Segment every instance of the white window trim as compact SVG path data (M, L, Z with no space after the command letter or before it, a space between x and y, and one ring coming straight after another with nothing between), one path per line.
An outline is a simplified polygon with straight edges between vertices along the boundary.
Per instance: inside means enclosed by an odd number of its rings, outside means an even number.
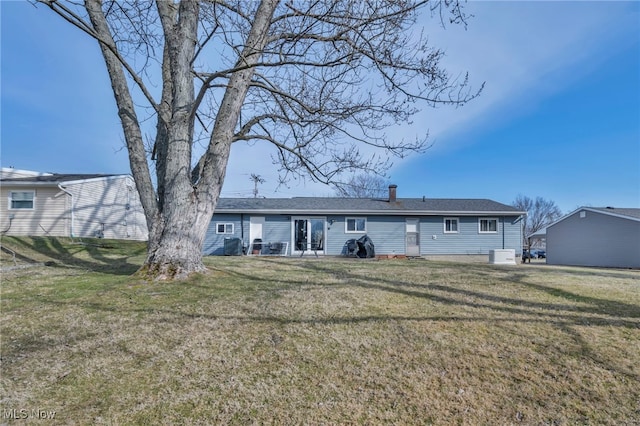
M350 234L357 234L366 233L367 231L367 218L365 217L346 217L345 220L345 233ZM354 227L358 220L364 220L364 229L362 230L349 230L348 227L348 221L350 220L354 220Z
M478 233L485 234L497 234L499 231L499 222L497 218L479 218L478 221ZM482 229L481 225L482 221L495 221L496 225L496 230L494 231L482 231Z
M15 190L12 190L8 191L8 210L14 210L25 211L23 210L31 211L35 210L36 202L36 191L34 190L20 190L22 191ZM13 199L12 194L15 193L31 193L33 194L32 203L32 207L30 208L18 208L12 207L12 203Z
M217 222L215 226L216 226L216 234L219 234L230 235L234 234L235 228L234 223L224 222ZM224 226L224 232L219 232L219 228L220 224ZM231 226L231 232L226 232L227 230L227 226Z
M446 234L455 234L459 233L459 218L455 217L445 217L443 220L443 232ZM455 231L447 230L447 221L455 221L456 223L456 229Z

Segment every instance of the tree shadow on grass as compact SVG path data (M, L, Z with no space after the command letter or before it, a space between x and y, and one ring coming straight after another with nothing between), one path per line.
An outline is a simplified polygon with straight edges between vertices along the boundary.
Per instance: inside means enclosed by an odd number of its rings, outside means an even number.
M44 297L39 302L63 307L78 306L90 311L99 311L115 314L128 312L145 318L149 315L165 321L182 323L194 320L235 321L242 323L256 323L281 327L299 324L312 326L353 325L381 322L436 322L466 324L472 325L482 323L496 328L508 324L510 328L517 327L517 323L546 324L560 331L570 343L566 347L566 355L583 359L636 381L640 380L639 374L601 354L579 331L581 327L601 326L626 328L634 330L640 329L640 321L633 320L637 315L629 316L606 310L612 301L605 301L600 305L597 298L590 298L594 305L579 311L569 303L563 304L535 302L522 298L504 297L461 289L436 283L418 284L393 278L369 277L361 273L352 273L316 263L309 263L297 266L301 271L308 270L310 276L317 274L335 274L337 279L334 283L325 285L337 288L356 287L371 291L379 291L421 298L433 302L462 309L445 315L425 310L424 315L374 314L342 312L338 315L327 315L273 314L268 312L268 308L237 310L225 313L209 312L201 310L209 300L219 302L222 297L215 294L217 287L195 283L187 284L180 303L176 305L163 301L156 305L146 299L144 307L135 301L149 296L146 291L115 303L108 298L95 298L87 300L61 301L51 300ZM278 278L269 279L231 268L223 268L234 281L239 280L247 283L248 292L254 292L251 296L258 296L266 292L316 288L324 286L314 280ZM175 289L169 289L169 293L174 295ZM623 304L624 309L634 305ZM264 300L260 296L254 300Z
M66 238L48 237L27 237L16 239L4 237L3 246L9 244L17 259L27 264L43 262L54 265L58 264L80 268L102 273L117 275L130 275L134 273L140 268L140 264L132 263L131 259L140 256L147 247L141 242L136 242L113 240L81 239L75 240Z
M403 294L409 296L426 298L443 303L449 304L491 309L508 313L541 314L540 310L545 311L546 315L553 317L562 317L566 315L558 312L598 315L614 320L622 318L640 318L640 306L633 304L616 301L585 296L554 288L526 282L526 275L521 273L511 274L499 279L504 282L519 285L565 299L571 303L557 303L533 301L522 298L507 297L436 283L427 283L423 284L394 279L374 277L343 271L338 272L317 262L308 262L299 265L315 273L332 274L341 279L347 279L351 285ZM466 264L465 273L473 275L473 271ZM640 325L632 321L634 328ZM441 294L434 294L432 290L436 291ZM537 309L533 313L530 309Z
M579 332L580 327L602 326L640 330L640 310L637 305L585 296L526 282L526 275L502 270L497 279L517 286L524 286L535 292L541 292L565 299L568 303L543 302L528 299L527 292L520 297L509 297L432 282L418 283L400 279L397 274L386 277L368 276L366 271L352 272L321 262L285 263L285 266L299 269L300 277L290 275L268 278L251 268L240 270L233 265L220 267L220 280L229 279L231 284L222 291L229 291L235 305L246 299L249 306L246 310L236 309L226 313L210 312L204 309L210 301L218 303L228 295L219 293L220 287L208 285L206 275L199 281L178 284L184 289L177 304L166 300L158 300L158 305L149 299L148 288L129 291L128 300L97 297L80 300L52 300L46 296L38 297L39 303L63 307L73 306L92 311L127 314L162 316L163 321L220 320L270 324L279 327L294 324L323 325L353 325L377 322L439 322L469 324L485 323L491 326L522 323L547 324L561 331L576 346L571 355L581 359L588 359L606 369L618 372L635 380L640 380L640 375L603 357ZM298 313L268 313L269 301L263 307L253 306L251 300L264 300L264 295L295 289L303 290L322 286L338 288L355 287L368 291L386 292L425 300L457 309L451 313L425 309L424 315L373 314L344 311L337 314L306 315ZM254 267L264 269L277 267L282 264L282 260L258 259ZM324 284L313 279L314 275L333 278L331 283ZM247 284L234 295L233 284L238 281ZM176 294L176 288L166 289L169 295ZM248 297L242 300L243 290ZM466 268L465 273L474 273ZM486 268L479 269L487 273Z
M640 318L640 306L623 302L597 298L576 293L557 288L558 287L548 286L527 282L525 274L513 274L508 277L503 279L504 281L517 284L549 295L575 303L581 303L589 306L573 306L575 311L580 312L623 317ZM623 277L628 278L628 276Z
M562 331L579 349L575 350L573 355L580 358L587 358L606 369L617 372L634 380L640 380L640 375L622 366L613 365L610 361L600 355L592 346L574 327L578 326L589 327L593 326L618 327L640 330L640 321L634 320L640 317L640 306L634 304L586 296L554 288L527 282L525 274L509 274L503 281L561 298L570 302L566 304L534 301L523 298L507 297L435 283L419 284L400 280L375 277L341 271L340 275L349 280L349 285L401 294L408 296L424 298L448 305L475 308L525 317L502 317L491 315L466 317L461 315L456 321L484 322L492 324L521 322L534 323L546 323ZM303 267L329 274L335 271L320 264L307 263ZM450 321L454 318L435 318L427 316L422 319L434 321ZM471 273L469 266L465 264L465 273ZM478 267L482 272L486 272L486 268Z

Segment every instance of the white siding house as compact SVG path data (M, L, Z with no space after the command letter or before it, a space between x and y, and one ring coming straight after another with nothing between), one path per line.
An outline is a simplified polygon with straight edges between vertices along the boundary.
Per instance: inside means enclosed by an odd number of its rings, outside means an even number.
M560 219L546 228L547 264L562 265L629 268L640 268L640 208L616 208L608 207L602 208L582 207Z
M63 174L41 173L3 168L0 175L0 231L2 235L33 236L97 237L115 239L146 240L148 236L146 222L137 191L132 177L128 175L74 174Z

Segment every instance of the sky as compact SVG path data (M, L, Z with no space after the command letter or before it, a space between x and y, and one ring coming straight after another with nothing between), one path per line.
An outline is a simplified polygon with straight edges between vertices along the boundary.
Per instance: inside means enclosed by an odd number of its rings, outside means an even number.
M640 2L470 1L465 8L471 17L466 28L449 24L444 28L426 16L423 22L431 44L445 50L444 66L454 75L468 73L473 88L486 84L481 96L462 107L423 108L410 125L387 129L387 135L398 139L429 135L432 146L424 153L396 161L388 173L388 182L398 185L398 197L459 198L487 198L510 205L518 195L544 198L555 202L564 214L583 206L640 207ZM131 173L108 77L96 43L44 7L35 7L27 1L0 1L0 166L18 169L60 173ZM254 185L250 174L258 174L266 181L258 186L260 197L332 196L335 192L329 187L308 181L295 181L286 186L278 185L277 168L268 161L268 147L234 144L222 193L222 197L253 197Z

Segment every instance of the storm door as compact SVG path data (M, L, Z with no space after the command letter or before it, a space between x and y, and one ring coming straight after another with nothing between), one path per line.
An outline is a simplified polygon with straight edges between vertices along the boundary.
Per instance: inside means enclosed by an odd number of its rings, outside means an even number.
M406 219L406 256L420 256L419 235L419 219Z
M316 254L324 254L325 234L325 218L299 217L293 219L293 254L303 254L310 251Z
M265 216L250 216L250 229L249 234L251 246L251 254L260 254L262 250L263 244L263 228L265 224Z

